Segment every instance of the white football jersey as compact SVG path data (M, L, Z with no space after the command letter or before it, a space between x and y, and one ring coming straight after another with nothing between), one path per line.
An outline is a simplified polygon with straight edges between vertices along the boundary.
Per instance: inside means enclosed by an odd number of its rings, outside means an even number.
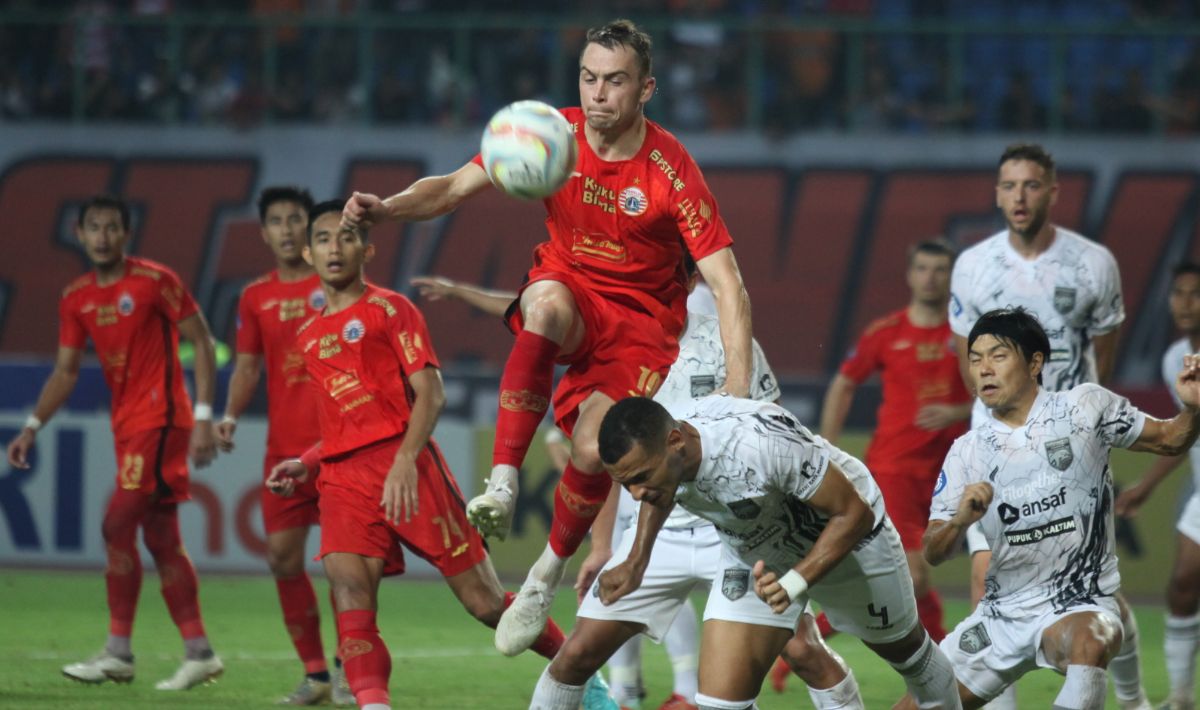
M726 366L718 319L712 316L689 312L684 333L680 336L678 357L653 399L668 408L709 395L725 381ZM753 358L749 398L754 400L772 402L780 397L779 385L757 341L752 341ZM677 505L665 523L666 528L691 528L707 523ZM622 488L619 516L628 515L635 521L637 513L636 503L627 491Z
M1188 338L1184 337L1172 344L1164 355L1162 363L1162 376L1177 406L1182 410L1183 406L1175 390L1176 379L1183 368L1183 356L1195 353ZM1189 453L1189 457L1193 473L1194 489L1200 492L1200 439L1193 446Z
M714 524L724 543L748 566L762 559L768 568L782 575L806 556L828 521L827 516L806 504L823 481L830 461L837 464L873 511L873 532L856 547L857 552L882 530L885 519L882 495L862 463L809 431L794 415L777 405L725 396L706 397L671 409L671 414L698 429L703 456L695 478L678 486L675 504ZM826 579L831 583L857 579L862 573L852 554L832 569Z
M965 338L979 317L990 310L1008 307L1023 307L1037 317L1049 337L1051 353L1043 372L1043 386L1050 391L1065 391L1081 383L1098 381L1091 338L1116 329L1125 319L1118 267L1112 253L1103 246L1069 230L1056 226L1056 236L1050 248L1032 260L1024 258L1011 247L1007 230L994 235L966 250L956 260L951 279L950 324L954 333Z
M1085 383L1065 392L1040 391L1023 426L1012 428L990 416L952 445L935 488L930 520L948 520L954 516L966 485L988 481L994 489L992 504L977 524L986 536L993 554L987 573L982 604L990 605L990 612L1016 618L1037 612L1035 608L1049 604L1059 611L1097 596L1111 596L1120 586L1113 528L1113 495L1109 456L1110 447L1128 448L1140 436L1146 417L1124 398L1098 385Z

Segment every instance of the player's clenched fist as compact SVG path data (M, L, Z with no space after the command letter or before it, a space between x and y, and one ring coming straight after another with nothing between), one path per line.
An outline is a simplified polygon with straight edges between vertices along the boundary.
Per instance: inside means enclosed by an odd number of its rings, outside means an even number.
M342 218L344 224L353 227L368 229L386 219L386 208L381 199L374 194L354 192L347 202L344 208Z
M297 484L305 482L308 478L309 472L300 459L288 459L274 466L269 474L265 484L271 492L286 497L292 495Z
M991 484L986 482L977 482L967 486L964 490L954 517L954 521L965 527L970 525L982 518L990 506L994 494L994 490Z
M778 576L775 572L767 570L763 561L759 560L754 566L752 570L755 581L755 593L777 614L781 614L791 605L792 601L787 591L779 582Z
M639 588L644 574L644 568L639 568L630 561L626 561L601 574L599 578L599 595L601 602L605 605L609 605Z
M1176 390L1181 402L1185 405L1192 408L1200 407L1200 355L1185 355L1183 368L1176 379Z

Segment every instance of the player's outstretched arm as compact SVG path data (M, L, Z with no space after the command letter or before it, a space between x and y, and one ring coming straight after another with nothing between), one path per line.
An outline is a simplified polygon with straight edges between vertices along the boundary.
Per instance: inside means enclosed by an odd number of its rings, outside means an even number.
M431 219L449 213L470 196L491 185L491 181L481 166L471 162L447 175L426 177L417 181L402 192L383 199L373 194L355 192L347 202L343 212L343 223L353 226L368 228L386 221L419 221Z
M856 383L851 378L839 373L832 380L824 398L821 412L820 425L820 435L831 443L836 443L842 432L845 421L852 404L856 390Z
M1183 368L1176 378L1176 393L1184 408L1170 420L1159 420L1147 417L1138 439L1128 448L1132 451L1148 452L1166 456L1179 456L1188 452L1200 433L1200 355L1185 355Z
M216 438L212 418L212 406L215 398L216 376L216 361L213 337L202 314L198 312L178 322L178 328L181 335L193 344L195 354L194 365L195 397L195 420L189 445L189 454L195 466L202 468L207 466L216 455Z
M7 456L10 466L21 469L29 469L28 452L32 448L37 431L66 401L77 383L83 350L59 345L53 370L44 384L32 413L20 433L9 442L7 449Z
M988 482L978 482L965 486L954 515L950 520L930 520L923 539L923 550L925 559L932 565L936 566L953 556L962 546L967 529L984 515L990 506L994 493L993 487Z
M249 405L261 377L262 365L262 356L254 353L237 353L234 370L230 379L223 419L217 424L216 431L219 449L229 453L234 447L233 437L236 430L237 421Z
M665 505L654 505L644 502L639 507L639 516L634 543L627 559L600 575L599 582L600 601L607 606L639 588L648 565L657 535L666 521L673 506L673 502Z
M417 288L421 298L432 301L446 299L459 300L486 314L502 318L517 296L515 292L499 290L492 290L434 275L436 276L418 276L411 279L410 283Z
M1143 474L1139 481L1119 494L1114 505L1115 512L1122 517L1131 518L1135 516L1141 507L1161 482L1187 459L1188 453L1183 455L1158 457Z
M716 300L720 333L726 361L726 380L718 390L743 398L749 396L750 378L753 366L751 305L732 248L726 247L697 261L697 267L714 294Z

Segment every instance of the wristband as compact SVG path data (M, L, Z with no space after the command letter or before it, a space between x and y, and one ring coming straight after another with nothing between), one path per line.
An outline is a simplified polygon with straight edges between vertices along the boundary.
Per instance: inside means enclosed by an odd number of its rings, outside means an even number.
M195 421L211 421L213 416L212 405L205 403L196 403L194 407L193 416Z
M779 579L779 584L787 593L790 600L796 602L799 598L805 594L808 588L808 584L802 575L792 569Z
M238 421L237 417L235 417L227 413L223 417L221 421L222 424L227 424L236 425Z
M25 421L23 427L30 430L35 433L43 426L43 422L34 414L30 414Z

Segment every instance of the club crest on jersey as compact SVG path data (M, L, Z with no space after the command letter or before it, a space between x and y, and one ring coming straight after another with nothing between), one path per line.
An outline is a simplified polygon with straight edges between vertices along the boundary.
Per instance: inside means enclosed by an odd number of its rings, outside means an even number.
M743 597L748 590L749 582L749 570L745 569L726 569L723 576L721 588L722 594L731 601L735 601Z
M133 298L129 293L125 292L118 297L117 306L118 313L124 316L128 316L133 313L135 304Z
M963 632L959 640L959 646L962 651L969 654L976 654L992 645L991 640L982 623L979 623Z
M341 333L343 340L347 343L352 344L361 340L365 334L365 326L359 319L352 319L344 325Z
M1045 447L1050 465L1060 471L1065 471L1073 462L1073 452L1071 448L1069 437L1064 437L1046 443Z
M761 512L761 506L753 500L747 499L730 502L728 506L731 511L738 519L745 520L752 520L758 517Z
M325 293L320 287L311 292L308 298L309 307L313 310L322 310L327 304Z
M626 188L619 193L618 198L618 204L622 212L630 216L639 216L646 212L648 208L648 201L644 192L639 188L631 186Z
M1053 299L1054 308L1061 314L1065 314L1069 313L1074 309L1076 302L1076 289L1064 287L1055 287Z
M703 397L713 392L716 388L716 379L714 375L693 375L690 379L690 390L692 398L698 398Z

